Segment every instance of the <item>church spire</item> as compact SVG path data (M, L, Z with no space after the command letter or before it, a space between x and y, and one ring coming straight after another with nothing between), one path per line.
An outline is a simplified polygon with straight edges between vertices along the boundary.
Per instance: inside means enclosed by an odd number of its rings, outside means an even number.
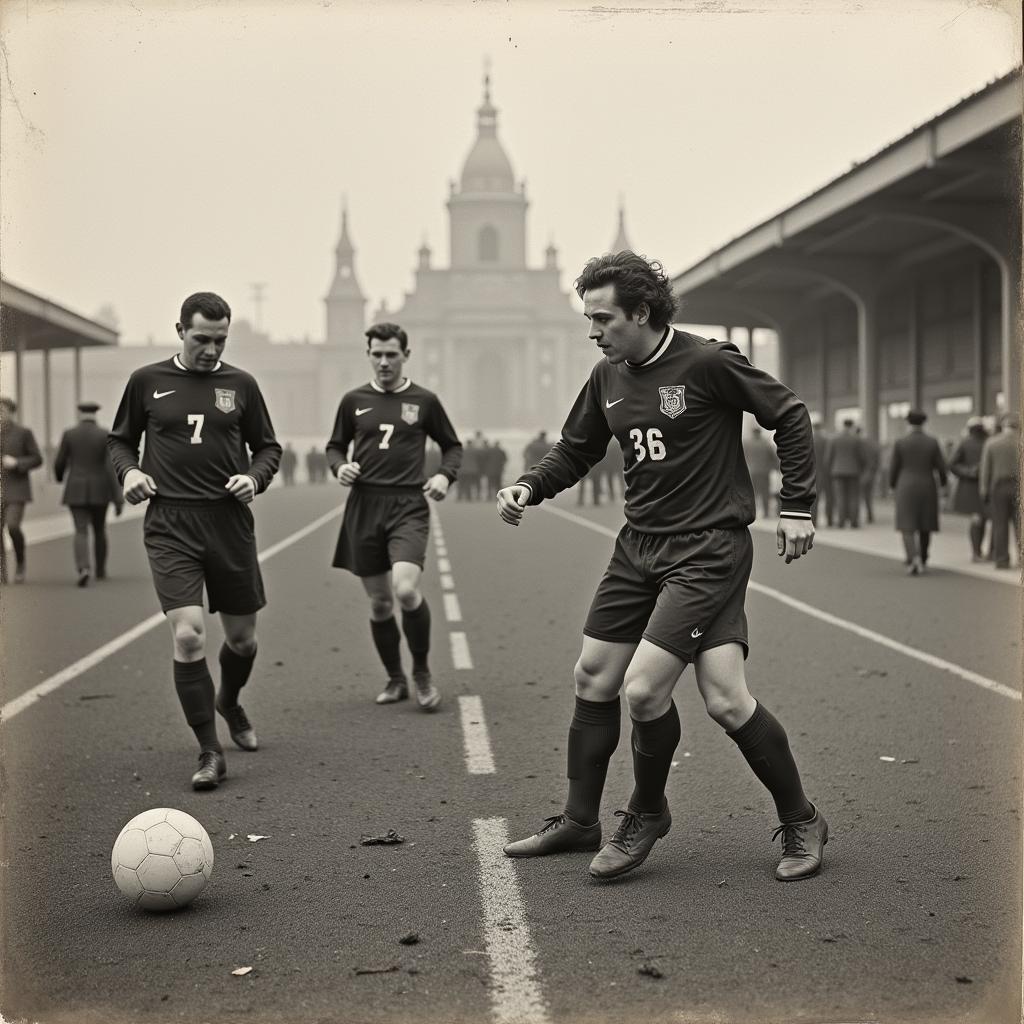
M624 251L633 251L633 248L626 234L624 219L624 204L621 194L619 198L618 221L618 227L617 234L610 251L613 253Z
M349 343L363 333L366 299L357 279L355 268L355 249L349 235L347 203L343 196L340 235L335 248L335 272L325 301L326 311L326 339L328 343L337 345Z

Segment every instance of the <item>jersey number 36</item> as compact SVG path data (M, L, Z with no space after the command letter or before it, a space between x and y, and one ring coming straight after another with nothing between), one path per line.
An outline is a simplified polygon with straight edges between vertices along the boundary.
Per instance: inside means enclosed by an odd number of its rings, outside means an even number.
M662 432L657 428L651 427L646 432L646 447L644 432L639 428L630 429L630 437L633 441L637 463L641 462L649 456L652 461L660 461L666 458L667 451L662 441Z

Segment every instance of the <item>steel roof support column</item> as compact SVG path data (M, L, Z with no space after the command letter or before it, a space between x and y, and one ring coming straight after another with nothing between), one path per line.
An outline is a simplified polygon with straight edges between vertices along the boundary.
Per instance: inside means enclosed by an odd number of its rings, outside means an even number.
M828 318L822 313L821 322L821 330L819 342L819 373L820 399L822 423L827 425L829 421L828 378Z
M972 411L974 415L984 415L986 411L985 407L986 375L984 283L984 264L980 259L975 265L972 284L972 364L974 381L973 386L973 407Z
M1019 274L1014 273L1011 264L1000 259L1001 299L1001 343L1002 365L1002 390L1006 410L1019 414L1021 407L1021 334L1019 296L1017 290L1017 280Z
M876 326L877 314L877 303L874 295L859 295L856 300L858 340L858 396L863 430L868 438L877 441L879 434L878 352L878 342Z
M82 369L81 348L80 344L76 343L73 348L73 382L74 400L76 407L82 399Z
M916 280L911 282L910 287L908 318L908 341L909 401L912 408L920 408L922 403L922 387L920 330L919 319L919 286Z
M46 347L42 349L43 393L43 441L44 469L47 479L52 479L52 460L51 455L53 450L51 425L52 387L50 348Z
M23 360L25 348L25 343L23 335L19 332L16 342L15 351L15 400L22 416L24 414L24 398Z

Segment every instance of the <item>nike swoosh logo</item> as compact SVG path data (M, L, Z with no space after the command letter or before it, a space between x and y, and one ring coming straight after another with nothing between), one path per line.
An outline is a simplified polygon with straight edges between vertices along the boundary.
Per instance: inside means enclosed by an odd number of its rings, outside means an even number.
M360 416L367 412L371 411L372 407L368 407L363 409L355 409L355 416Z
M624 398L621 398L613 402L606 401L606 408L610 408L624 400Z
M691 638L698 638L703 635L703 631L696 628L691 632Z
M154 389L153 396L154 399L159 399L167 396L176 392L173 390L162 392Z

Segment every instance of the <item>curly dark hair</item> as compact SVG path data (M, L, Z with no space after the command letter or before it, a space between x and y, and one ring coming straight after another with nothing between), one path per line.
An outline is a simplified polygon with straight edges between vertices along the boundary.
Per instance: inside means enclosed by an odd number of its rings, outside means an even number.
M231 310L227 302L217 294L210 292L198 292L187 297L182 304L179 322L184 330L188 330L192 325L192 320L195 313L200 313L209 320L231 319Z
M651 327L662 328L671 323L677 309L677 302L666 274L661 263L628 250L589 259L573 285L581 299L585 292L610 284L614 284L617 303L630 320L641 303L649 306Z
M373 325L365 331L368 350L373 339L385 341L394 339L398 341L403 352L408 351L408 339L405 330L395 323L382 322Z

